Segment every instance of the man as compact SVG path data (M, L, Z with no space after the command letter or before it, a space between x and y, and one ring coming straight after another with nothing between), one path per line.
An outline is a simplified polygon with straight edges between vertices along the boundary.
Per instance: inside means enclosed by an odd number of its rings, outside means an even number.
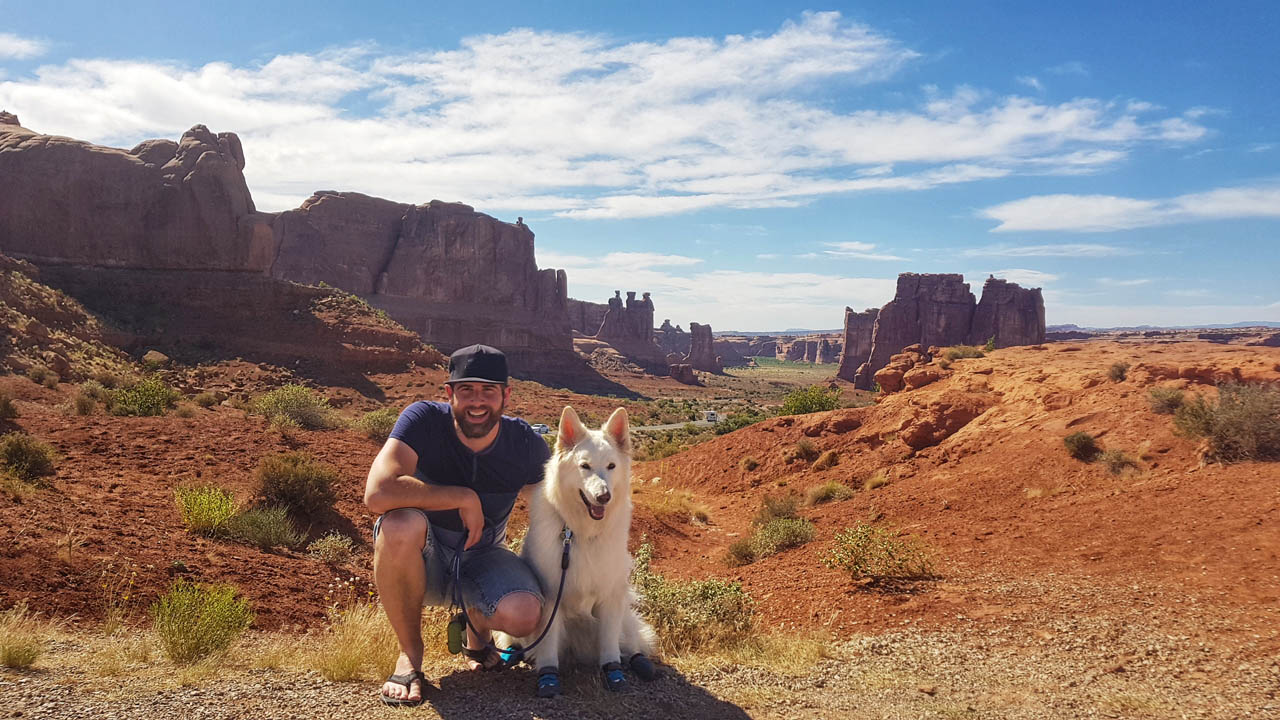
M474 344L452 354L446 386L447 403L417 401L404 410L371 467L366 483L365 504L380 516L375 524L374 581L401 650L395 672L382 687L381 700L391 705L418 705L423 694L421 615L422 604L449 605L454 594L452 568L455 552L461 547L460 590L474 632L468 627L464 651L473 670L497 667L502 660L491 644L491 631L500 630L514 636L530 635L536 628L544 602L539 583L530 566L504 546L506 523L519 491L540 481L550 452L544 440L522 420L501 415L510 395L506 358L497 348Z

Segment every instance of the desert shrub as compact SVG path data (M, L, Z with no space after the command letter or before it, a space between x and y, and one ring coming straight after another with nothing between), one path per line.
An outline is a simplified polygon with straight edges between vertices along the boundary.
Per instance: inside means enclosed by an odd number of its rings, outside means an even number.
M35 492L35 487L19 477L11 470L3 467L0 471L0 496L6 497L16 503L22 503Z
M681 522L698 522L705 523L709 521L709 510L705 505L697 502L690 491L672 489L655 495L644 495L642 501L654 514L658 519L669 519Z
M28 369L26 373L27 377L35 383L49 387L56 386L59 378L56 373L44 366L36 365Z
M996 348L995 338L993 334L987 341L984 345L982 349L985 353L993 352Z
M938 365L941 369L945 370L949 370L952 366L952 362L944 358L938 361Z
M1115 382L1121 382L1125 380L1127 376L1127 372L1131 364L1124 362L1115 362L1108 369L1107 375L1109 379Z
M115 392L110 411L116 415L141 416L162 416L178 397L178 393L157 376L150 376Z
M34 664L44 649L50 632L49 627L30 612L25 602L20 602L9 609L0 613L0 665L11 668L27 668Z
M10 419L17 418L19 414L14 400L10 394L6 392L0 391L0 419Z
M808 519L794 518L777 518L758 527L751 537L752 548L756 558L766 557L787 549L804 544L812 540L815 530L813 525Z
M879 469L866 478L863 483L863 491L871 491L889 484L888 472L884 469Z
M327 399L307 387L296 384L288 384L269 392L255 400L252 404L253 411L264 416L270 422L285 421L295 426L307 429L327 429L337 426L336 419Z
M820 456L820 452L809 439L802 438L791 447L783 452L783 460L788 464L799 461L808 462L812 462Z
M839 463L839 454L834 450L828 450L820 455L812 464L811 469L818 471L828 469L835 466Z
M869 578L876 581L925 578L933 575L932 561L927 550L921 541L913 536L902 536L895 530L864 523L860 523L837 533L834 546L823 558L823 564L828 567L842 569L854 579Z
M715 579L684 581L669 580L651 569L652 545L644 542L636 552L632 581L639 593L638 608L658 633L663 650L672 654L684 651L703 651L739 644L748 638L753 625L754 603L739 583Z
M718 435L726 434L761 421L768 418L766 413L754 409L736 413L730 415L713 426L713 432Z
M79 416L87 416L93 414L97 407L97 401L91 396L87 394L82 390L78 390L72 399L71 406L74 413Z
M230 491L214 486L184 487L175 488L175 500L181 517L188 530L196 533L211 536L223 533L237 513L237 505Z
M854 492L851 488L834 480L810 488L806 494L806 505L817 505L829 502L845 500L853 496Z
M192 398L193 402L200 407L205 408L210 408L219 403L216 393L210 392L203 392L196 395Z
M986 356L982 349L976 346L968 345L958 345L946 348L943 352L944 359L951 362L961 359L970 358L982 358Z
M383 408L366 413L354 424L355 428L373 440L381 442L386 440L398 419L398 413L390 408Z
M1217 403L1209 403L1201 395L1184 404L1174 413L1174 425L1181 434L1192 436L1202 436L1208 439L1212 457L1225 462L1275 459L1280 458L1280 386L1271 385L1231 383L1220 386Z
M194 417L196 412L194 406L186 403L180 403L175 410L175 414L177 417L186 419Z
M22 481L37 485L44 485L43 478L54 474L57 454L52 446L22 432L14 431L0 437L0 465L11 472Z
M265 550L275 547L295 548L305 542L305 535L297 531L289 517L287 509L280 507L255 507L233 516L226 524L226 535Z
M726 551L725 562L729 567L737 567L749 564L755 561L756 556L751 537L741 538L730 544Z
M1099 450L1094 437L1084 432L1076 432L1064 437L1064 443L1071 457L1086 462L1092 462L1098 454Z
M743 471L750 472L755 470L759 467L760 463L758 460L751 456L743 457L740 463L740 466Z
M307 551L313 558L329 564L339 564L350 560L354 553L354 544L351 538L336 531L332 531L314 541L307 546Z
M1115 449L1111 449L1102 453L1099 458L1100 462L1113 474L1119 475L1127 468L1135 468L1139 466L1137 460L1128 454L1121 450Z
M79 385L79 391L84 394L105 405L109 405L113 398L114 392L99 381L90 379L84 382Z
M303 452L291 452L261 458L256 473L259 494L268 505L281 506L306 515L312 515L332 507L335 500L334 484L337 480L337 471L330 466L314 460L310 454Z
M775 496L767 495L763 498L761 507L753 518L753 525L763 525L780 518L793 518L797 517L801 501L798 495L788 493L788 494Z
M781 415L797 415L837 409L839 405L840 389L830 389L816 385L805 389L794 390L785 397L780 411Z
M1153 411L1159 414L1173 414L1183 404L1185 397L1184 392L1178 388L1160 387L1152 387L1148 393L1148 399Z
M123 383L121 377L117 374L108 370L99 370L92 373L91 380L96 382L105 388L110 389L114 389L120 387Z
M189 664L213 655L224 653L230 646L249 626L253 619L253 613L247 601L238 597L236 588L226 585L196 585L178 580L151 608L153 627L159 638L164 652L171 661L181 664Z

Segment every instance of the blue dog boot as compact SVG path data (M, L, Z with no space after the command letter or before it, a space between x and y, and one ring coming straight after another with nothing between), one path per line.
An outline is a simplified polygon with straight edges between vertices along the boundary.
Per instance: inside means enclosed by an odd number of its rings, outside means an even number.
M551 698L555 697L561 693L561 687L558 668L546 668L540 671L537 679L536 696L540 698Z
M653 662L642 653L634 653L627 662L632 672L638 677L646 681L653 681L657 676L657 670Z
M509 667L514 667L524 660L524 654L523 649L518 643L504 650L499 648L499 654L504 664Z
M620 691L626 687L626 682L620 662L611 662L602 666L602 671L605 688L611 691Z

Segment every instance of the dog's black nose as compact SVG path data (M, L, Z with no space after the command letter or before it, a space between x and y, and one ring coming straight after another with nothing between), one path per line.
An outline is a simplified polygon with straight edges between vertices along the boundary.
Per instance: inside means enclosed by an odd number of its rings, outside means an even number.
M603 505L609 502L611 498L611 493L607 491L603 493L596 496L596 502L601 505Z

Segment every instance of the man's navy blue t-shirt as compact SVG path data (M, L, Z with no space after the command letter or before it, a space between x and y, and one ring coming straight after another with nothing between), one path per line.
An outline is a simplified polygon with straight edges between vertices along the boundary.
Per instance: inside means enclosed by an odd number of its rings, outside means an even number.
M389 436L407 443L418 455L418 478L433 484L470 487L479 495L487 528L504 527L521 487L541 482L550 451L544 440L523 419L501 416L498 434L493 443L481 453L475 453L461 443L456 434L450 404L438 402L414 402L402 412ZM464 530L457 510L427 511L428 521L437 527L460 532Z

